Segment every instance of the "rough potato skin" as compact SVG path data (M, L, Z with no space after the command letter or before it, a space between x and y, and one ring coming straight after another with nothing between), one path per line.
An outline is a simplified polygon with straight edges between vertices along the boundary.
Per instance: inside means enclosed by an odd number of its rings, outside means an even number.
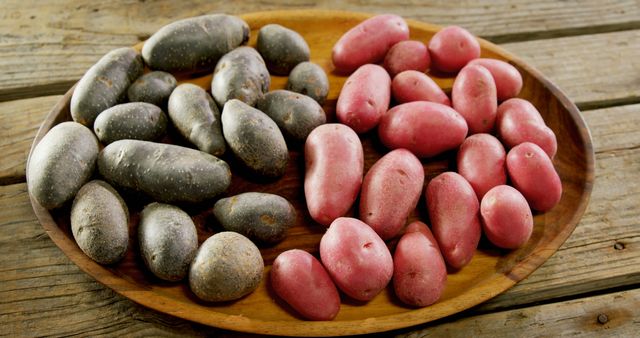
M142 56L145 62L151 69L172 72L194 72L212 69L223 55L248 41L250 32L247 23L238 17L222 14L212 14L189 18L173 22L161 28L146 41L142 49Z
M154 202L144 207L140 215L140 223L138 227L138 238L141 255L146 266L155 276L168 281L178 281L187 276L190 264L195 256L198 246L198 239L196 227L191 218L188 214L176 206Z
M302 62L309 61L310 55L310 50L308 44L300 34L293 30L277 24L269 24L264 26L259 30L257 40L257 49L264 59L270 72L276 75L288 75L291 70L298 64Z
M285 136L289 139L299 142L304 142L311 131L320 125L326 123L326 115L322 107L313 99L305 95L285 90L277 90L267 93L258 103L257 108L274 120Z
M306 95L312 98L322 105L325 101L329 92L329 83L328 78L324 70L317 64L310 62L301 62L290 71L288 79L285 89Z
M125 256L128 246L129 235L128 230L128 223L129 215L127 206L118 193L106 182L99 180L93 180L84 185L78 192L73 202L70 214L70 220L72 233L76 242L85 254L95 261L101 264L112 264L118 262Z
M237 158L243 162L248 169L264 177L278 177L284 175L289 159L289 155L284 138L275 122L262 112L238 100L234 99L225 104L222 114L223 135L229 147Z
M135 140L119 140L105 147L98 156L98 166L100 174L108 181L113 184L121 187L144 192L157 201L166 203L179 202L191 202L196 203L212 198L225 191L231 182L231 172L227 163L212 155L196 150L174 145Z
M254 291L262 280L264 265L259 249L246 237L235 232L222 232L214 235L203 242L190 266L189 275L189 285L194 294L202 300L214 302L227 301L238 299Z
M127 91L127 95L130 102L145 102L153 104L160 107L166 107L167 102L170 95L177 85L177 82L175 78L172 74L161 71L154 71L143 75L130 85Z
M51 209L59 207L74 196L84 183L88 181L94 170L99 149L97 139L89 129L77 122L64 122L52 128L36 146L30 156L26 170L29 194L42 206L47 209Z
M286 236L287 231L294 223L296 219L296 212L292 205L284 198L278 195L266 193L252 192L249 192L218 200L214 205L213 212L216 218L226 230L241 233L254 241L271 244L282 241Z
M73 120L92 129L95 118L103 111L121 102L125 99L127 89L143 72L143 66L141 57L133 48L127 47L113 50L104 56L84 74L76 86L70 104L70 110Z
M217 156L224 154L226 147L222 133L219 110L212 98L205 90L198 86L193 84L186 83L177 87L170 96L168 106L168 114L173 124L182 136L197 147L200 150L211 154Z
M211 85L213 98L220 107L224 106L226 102L232 99L237 99L251 106L253 106L269 89L271 78L264 61L258 52L254 49L250 47L239 47L226 54L220 59L215 68Z
M157 106L149 103L141 102L134 102L116 105L106 110L97 117L94 124L94 131L100 141L104 144L109 144L118 140L125 139L134 139L152 141L158 140L166 133L167 123L167 118L164 112Z

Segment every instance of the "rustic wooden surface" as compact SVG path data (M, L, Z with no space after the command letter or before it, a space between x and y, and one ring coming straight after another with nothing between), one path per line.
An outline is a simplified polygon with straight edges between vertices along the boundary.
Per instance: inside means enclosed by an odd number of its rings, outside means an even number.
M394 1L378 1L373 5L358 2L262 1L258 4L203 1L168 2L120 1L109 2L6 0L0 6L0 151L3 155L0 169L0 335L21 336L55 335L160 336L212 336L238 337L236 333L195 324L143 308L97 283L81 271L54 245L35 218L29 202L24 181L25 158L39 124L51 107L91 64L111 48L131 45L145 38L163 24L181 18L209 12L239 13L271 9L312 8L339 9L381 13L388 12L442 25L461 24L474 33L498 43L541 71L564 90L581 109L592 133L596 157L596 179L590 205L577 228L561 249L533 274L505 293L478 307L436 322L393 332L400 336L553 336L558 335L633 336L640 326L640 134L637 129L640 114L640 1L498 1L489 3L474 0L452 5L449 1L412 1L399 4Z

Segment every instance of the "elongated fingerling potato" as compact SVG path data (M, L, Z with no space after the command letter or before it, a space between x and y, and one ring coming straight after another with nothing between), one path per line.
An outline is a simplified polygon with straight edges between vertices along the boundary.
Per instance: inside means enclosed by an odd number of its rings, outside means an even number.
M504 101L517 96L521 91L523 84L522 76L516 68L507 62L501 60L485 58L478 58L469 62L470 65L480 65L486 68L493 76L496 86L497 99L500 101Z
M156 141L166 134L168 120L165 114L158 106L144 102L131 102L114 106L101 113L96 119L93 128L100 141L104 144L108 144L123 139L134 139L150 141Z
M537 109L530 102L523 99L513 98L504 102L498 107L497 116L497 125L498 135L508 148L512 148L519 144L526 142L535 143L543 149L552 160L555 155L557 150L557 142L555 134L545 123Z

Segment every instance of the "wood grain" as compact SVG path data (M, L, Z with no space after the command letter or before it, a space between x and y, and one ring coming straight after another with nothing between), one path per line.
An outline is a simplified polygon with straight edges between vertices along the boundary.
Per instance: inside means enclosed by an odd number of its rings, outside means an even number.
M563 198L553 211L535 216L535 233L525 247L509 252L501 252L489 246L478 250L472 262L461 271L449 274L447 289L439 302L427 308L411 309L400 304L388 289L365 305L344 302L336 320L329 322L303 322L285 307L275 305L270 289L262 282L257 290L247 297L228 304L204 304L196 301L184 284L158 283L141 264L134 244L123 261L110 267L101 266L92 261L79 250L69 232L68 209L64 208L50 213L33 202L37 217L57 245L83 270L112 289L148 307L205 324L249 332L291 335L337 335L376 332L421 323L455 313L493 297L527 276L551 255L567 238L579 220L588 201L593 177L593 153L588 131L575 106L552 84L539 73L488 42L481 41L484 56L502 58L515 64L523 75L524 87L521 96L528 99L539 108L546 122L556 133L561 144L554 163L563 181ZM335 75L330 64L331 47L346 30L363 20L367 16L346 12L324 11L290 11L258 13L243 15L254 32L267 23L279 23L292 28L303 35L311 47L313 61L324 67L329 75L331 90L325 107L331 109L346 77ZM323 227L312 222L307 213L302 194L301 152L293 147L290 151L291 160L284 178L269 183L257 182L253 178L235 170L232 184L227 193L231 195L249 190L276 193L288 199L297 210L299 217L284 241L261 251L267 265L280 252L294 247L316 252ZM47 117L35 139L37 143L51 126L69 116L68 109L71 90ZM365 167L369 167L387 151L376 143L376 135L361 135L365 151ZM409 21L413 34L425 40L438 30L437 26L413 21ZM206 210L195 216L201 242L213 233L207 221L210 211ZM425 163L425 171L430 175L446 170L440 163L449 163L456 155L452 153ZM284 81L280 78L273 78L272 89L283 87ZM133 213L130 231L134 232L137 209L129 205ZM452 83L452 78L436 78L442 87ZM229 161L234 168L233 159L224 157ZM320 27L330 27L321 32Z
M527 62L533 65L543 73L548 74L553 81L576 103L581 110L598 108L614 103L621 104L636 103L640 101L640 93L638 89L640 85L640 59L637 52L640 48L640 29L622 32L559 38L555 39L505 44L504 48L523 58Z
M32 99L20 100L5 102L0 102L0 154L2 154L2 160L0 163L0 184L9 184L25 181L25 166L28 153L39 126L46 115L62 96L45 96Z
M419 1L408 1L401 4L380 2L368 4L357 1L296 1L292 2L264 1L254 3L227 1L142 1L116 2L71 1L39 2L37 7L26 1L9 0L3 2L0 24L0 52L4 57L0 65L0 101L64 93L103 55L114 48L132 45L145 39L164 24L182 18L213 12L242 13L287 8L313 9L317 8L350 10L375 13L394 12L409 18L444 25L457 24L468 28L475 34L502 42L557 36L561 34L589 34L603 31L636 28L640 27L640 6L638 0L613 1L600 1L596 0L559 2L550 0L533 2L524 0L487 2L481 1L466 1L463 6L443 0L426 3ZM588 53L596 61L580 72L593 71L592 66L614 69L615 64L608 65L596 60L607 60L608 50L567 43L574 53ZM552 39L542 43L542 51L566 49L565 42ZM543 58L535 47L524 51L514 49L518 55ZM589 39L587 46L601 47L606 41L596 36ZM597 87L577 88L576 92L592 91ZM625 83L631 75L621 72ZM585 96L573 100L580 103ZM557 77L554 81L563 84ZM572 72L565 76L571 78Z
M399 334L395 337L413 338L418 337L424 338L431 337L469 337L472 332L472 337L547 337L552 336L629 337L637 336L640 319L640 289L616 292L599 296L587 297L570 301L529 307L524 309L506 311L460 319L452 321L446 320L441 324L406 334Z

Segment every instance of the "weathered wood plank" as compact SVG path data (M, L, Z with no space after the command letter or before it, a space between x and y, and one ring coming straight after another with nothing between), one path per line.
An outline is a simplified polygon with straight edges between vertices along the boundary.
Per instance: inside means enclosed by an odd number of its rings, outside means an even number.
M424 329L397 335L397 337L413 338L418 337L424 338L429 337L529 337L587 336L600 337L630 337L637 336L640 325L640 295L640 289L624 291L563 302L534 306L522 309L506 311L455 320L446 319L439 325L429 325Z
M29 2L12 0L3 2L3 10L0 16L0 52L3 56L0 66L0 101L37 96L63 93L100 57L113 48L132 45L144 39L164 24L182 18L213 12L239 13L286 8L328 8L378 13L393 12L411 18L443 25L456 24L469 28L475 34L498 41L512 41L532 38L551 37L563 34L581 34L622 29L640 28L640 0L615 1L579 1L559 2L550 0L531 2L526 0L485 2L481 1L467 1L463 6L443 0L425 4L419 1L406 2L399 6L391 1L368 4L353 0L345 2L332 0L318 3L313 1L263 1L256 3L221 1L156 2L134 1L108 2L74 1L59 1L43 3L34 6ZM595 61L608 52L599 48L584 48L578 44L577 51L594 55ZM565 47L551 42L546 44L548 50L554 51ZM597 62L589 65L601 65Z
M2 160L0 163L0 184L7 184L21 182L25 181L25 171L26 161L31 145L39 127L45 116L62 96L46 96L37 98L4 102L0 102L0 154L2 154Z
M640 48L640 30L628 31L544 40L504 44L503 47L524 59L528 63L539 69L561 88L581 109L591 109L605 107L612 103L621 104L636 103L640 101L640 78L636 75L640 73L640 59L637 52Z

